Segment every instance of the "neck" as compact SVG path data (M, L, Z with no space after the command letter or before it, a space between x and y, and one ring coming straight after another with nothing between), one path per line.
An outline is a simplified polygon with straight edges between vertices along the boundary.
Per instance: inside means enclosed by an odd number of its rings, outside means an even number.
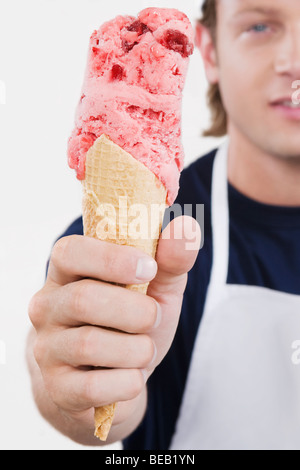
M256 146L251 142L236 129L230 126L229 133L230 138L228 176L230 184L246 196L262 203L280 206L300 206L300 163L299 159L284 158L269 154Z

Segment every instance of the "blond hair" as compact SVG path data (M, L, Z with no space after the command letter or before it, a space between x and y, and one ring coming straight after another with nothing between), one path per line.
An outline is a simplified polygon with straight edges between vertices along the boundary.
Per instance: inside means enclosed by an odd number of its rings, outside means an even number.
M227 134L227 115L223 103L219 86L218 84L210 84L207 94L207 103L211 112L211 126L203 132L203 136L221 137ZM202 18L198 21L201 25L208 29L216 47L217 43L216 39L217 21L217 0L206 0L202 7Z

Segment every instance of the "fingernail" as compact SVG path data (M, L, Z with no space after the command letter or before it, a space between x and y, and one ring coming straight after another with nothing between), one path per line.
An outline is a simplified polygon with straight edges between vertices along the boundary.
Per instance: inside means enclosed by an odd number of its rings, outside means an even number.
M136 272L136 279L140 281L147 281L152 280L155 276L157 272L157 265L154 259L153 259L149 257L143 257L138 260Z
M155 299L155 302L157 306L157 316L156 321L153 327L153 329L155 329L159 327L161 323L162 319L162 310L160 305Z

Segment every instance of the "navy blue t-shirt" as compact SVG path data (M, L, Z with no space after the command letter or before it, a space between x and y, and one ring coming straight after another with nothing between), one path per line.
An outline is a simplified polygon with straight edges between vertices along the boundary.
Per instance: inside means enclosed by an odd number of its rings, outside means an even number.
M216 149L192 164L182 172L178 197L176 201L179 205L190 204L195 208L197 203L205 205L204 229L205 241L194 266L189 274L187 287L185 292L179 326L172 347L163 361L154 372L148 382L148 407L143 421L136 431L123 442L125 450L167 450L170 446L180 408L195 340L203 312L205 299L210 277L212 262L211 198L212 172ZM230 257L227 283L260 286L288 293L300 295L300 208L278 207L259 203L246 197L229 184L230 240ZM71 225L64 235L83 234L82 221L81 217Z

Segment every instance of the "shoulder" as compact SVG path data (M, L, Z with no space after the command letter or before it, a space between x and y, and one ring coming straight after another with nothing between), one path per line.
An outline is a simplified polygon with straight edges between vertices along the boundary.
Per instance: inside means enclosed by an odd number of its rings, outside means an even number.
M217 150L216 148L207 154L199 158L183 170L180 179L180 188L177 200L178 202L186 200L193 202L199 202L199 198L210 199L213 164Z

